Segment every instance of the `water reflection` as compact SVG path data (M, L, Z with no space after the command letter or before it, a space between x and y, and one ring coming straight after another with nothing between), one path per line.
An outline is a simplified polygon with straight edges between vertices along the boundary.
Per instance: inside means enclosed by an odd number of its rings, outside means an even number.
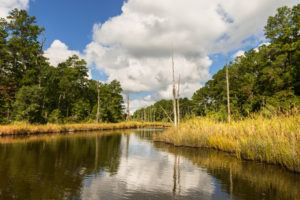
M242 162L220 152L181 148L177 148L167 145L151 142L152 134L158 130L147 129L142 130L99 133L47 136L40 136L21 138L0 138L0 199L58 199L110 199L215 199L300 199L300 177L276 167L249 162Z
M20 139L13 140L9 139L12 143L8 143L8 138L4 139L5 143L0 145L0 199L73 199L79 196L83 185L83 181L86 176L104 171L111 175L117 172L120 159L120 153L121 135L107 136L103 137L97 134L89 137L61 136L51 137L51 139L44 137L45 140L38 138L27 138L21 142Z
M221 190L227 193L229 199L246 199L244 200L261 199L279 200L288 199L300 199L300 175L298 174L288 172L280 167L253 162L241 161L227 154L212 150L184 148L177 148L173 146L159 143L155 143L155 147L159 149L185 158L192 162L195 165L206 169L208 174L209 174L217 179L221 186Z
M182 199L187 196L190 199L199 199L200 196L203 199L214 199L213 196L214 189L213 178L205 172L197 167L195 168L191 162L185 162L180 166L182 170L180 173L176 172L176 179L174 176L174 162L178 163L179 159L174 159L175 157L171 154L159 151L153 147L153 144L148 141L151 132L140 131L137 135L126 135L121 142L122 154L118 173L113 176L107 176L102 174L87 180L83 187L81 199L140 199L144 198L149 199L172 199L173 197L176 199ZM179 169L177 165L175 169Z

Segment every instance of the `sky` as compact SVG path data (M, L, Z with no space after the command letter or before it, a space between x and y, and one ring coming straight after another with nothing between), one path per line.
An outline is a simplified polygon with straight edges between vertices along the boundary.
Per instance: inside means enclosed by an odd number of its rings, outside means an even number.
M181 97L191 97L195 91L201 87L220 69L228 62L232 61L238 56L242 56L244 52L267 42L263 33L263 29L268 17L275 14L277 8L285 5L290 6L295 5L299 0L167 0L32 0L0 0L0 17L5 17L12 8L25 9L37 18L37 23L47 29L42 37L46 38L45 55L53 66L65 60L71 55L76 54L87 61L91 78L107 82L117 79L121 82L125 94L130 94L132 111L143 106L149 105L160 99L171 97L171 56L174 51L175 71L177 77L181 76Z

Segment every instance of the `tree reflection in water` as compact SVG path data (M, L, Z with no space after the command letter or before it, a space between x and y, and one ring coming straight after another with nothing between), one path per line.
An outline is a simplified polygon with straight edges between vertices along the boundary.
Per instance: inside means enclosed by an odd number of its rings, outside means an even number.
M295 200L300 199L300 175L286 171L280 167L249 161L242 161L225 153L213 150L177 147L160 143L155 143L155 147L163 151L176 155L175 158L180 156L190 161L195 165L207 170L207 172L221 182L222 190L226 192L230 199L243 199L247 200L258 199L270 199L274 200L293 199Z
M40 138L27 139L27 142L19 142L5 143L0 145L0 199L20 199L24 200L29 199L72 199L79 196L85 176L100 173L104 171L112 175L118 171L121 150L120 147L122 135L117 134L105 136L95 134L88 136L56 136L53 138L44 140Z

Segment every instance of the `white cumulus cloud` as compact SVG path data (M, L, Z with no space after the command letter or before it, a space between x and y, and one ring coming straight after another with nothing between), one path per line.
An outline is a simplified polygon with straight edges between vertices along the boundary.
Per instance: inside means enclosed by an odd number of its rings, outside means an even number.
M67 45L56 39L49 48L45 51L45 55L54 66L66 60L69 56L76 54L87 60L90 66L95 66L106 73L108 80L119 79L126 93L149 92L151 96L146 99L136 99L136 104L143 106L161 98L171 98L171 55L174 50L176 77L181 76L181 97L189 97L205 82L210 78L209 69L212 63L209 55L215 53L225 53L237 49L242 49L247 43L247 38L255 37L260 41L263 37L263 27L266 23L268 16L274 15L277 8L284 5L291 6L299 2L296 0L253 0L249 1L229 0L162 0L127 0L122 7L122 11L120 15L113 17L101 24L95 24L93 28L93 39L86 47L83 55L78 51L69 49ZM13 8L28 9L30 0L0 0L0 17L5 17ZM238 51L236 55L242 55L242 51Z
M44 56L48 58L50 63L52 66L56 66L60 63L63 62L69 57L73 55L77 55L80 56L80 55L79 51L71 50L69 49L67 45L59 40L54 40L50 47L44 52Z
M21 9L28 9L29 5L29 0L0 0L0 17L6 17L10 11L16 8Z
M199 0L150 0L129 0L122 6L122 13L118 16L112 18L102 24L95 24L93 30L93 41L87 45L85 52L89 64L95 64L97 68L104 71L108 76L108 80L118 79L127 92L154 92L153 98L169 98L171 94L171 52L174 51L176 73L181 75L182 96L190 97L210 76L209 71L212 61L209 57L210 54L224 52L242 47L248 37L256 37L261 38L263 27L266 23L268 16L273 15L279 6L296 4L297 0L255 0L249 1L227 0L213 0L209 1ZM145 101L135 102L142 105Z

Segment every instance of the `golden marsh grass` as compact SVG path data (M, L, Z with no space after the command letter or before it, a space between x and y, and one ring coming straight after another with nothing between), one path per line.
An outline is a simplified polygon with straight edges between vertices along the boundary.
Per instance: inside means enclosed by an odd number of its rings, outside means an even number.
M295 116L280 116L269 119L264 118L260 116L253 118L231 123L230 124L218 122L205 118L198 118L192 119L181 124L179 128L171 128L167 130L162 134L156 136L154 140L173 144L176 146L184 146L197 147L212 148L231 153L237 157L249 160L253 160L263 162L280 165L292 171L300 172L300 115Z
M131 129L136 128L155 127L159 128L169 126L165 123L153 122L140 122L128 121L130 122L112 123L98 123L76 124L54 124L38 125L34 125L26 123L16 123L8 125L0 125L0 136L17 135L32 135L36 134L55 133L61 133L74 132L85 131L108 130Z

